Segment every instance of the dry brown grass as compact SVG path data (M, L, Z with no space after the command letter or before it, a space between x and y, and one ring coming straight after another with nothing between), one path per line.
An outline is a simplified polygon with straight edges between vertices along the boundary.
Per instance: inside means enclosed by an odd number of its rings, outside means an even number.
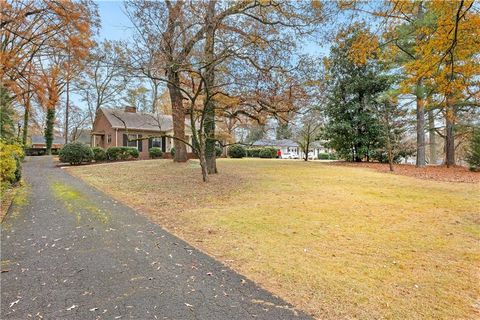
M207 184L202 184L197 162L177 164L164 160L144 161L80 167L68 169L88 182L146 214L161 225L302 309L322 319L379 319L465 319L478 318L480 231L479 201L480 191L478 184L438 182L376 172L371 170L292 161L250 159L234 160L219 160L220 174Z

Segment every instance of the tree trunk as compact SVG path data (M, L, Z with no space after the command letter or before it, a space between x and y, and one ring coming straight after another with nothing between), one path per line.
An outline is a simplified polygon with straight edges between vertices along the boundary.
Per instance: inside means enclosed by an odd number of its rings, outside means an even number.
M183 97L180 88L180 81L178 73L172 70L169 70L168 75L169 82L168 86L172 109L172 116L174 136L175 137L174 142L175 151L174 160L176 162L186 162L188 158L187 157L186 146L184 142L185 140L185 113L183 105Z
M203 152L199 152L198 156L199 156L200 163L202 174L202 178L203 182L208 182L208 175L207 164L206 160L205 155Z
M446 159L446 163L447 167L455 166L455 148L454 129L455 111L447 97L447 102L445 119L446 123L445 142Z
M55 112L55 108L51 107L47 110L46 120L45 137L46 149L46 153L47 155L51 155L51 151L54 137L54 132Z
M69 143L68 142L69 126L69 108L70 110L69 101L69 86L70 78L69 80L68 75L67 73L66 92L66 100L65 119L65 144Z
M387 157L388 157L389 169L392 173L394 171L393 162L393 150L391 138L390 118L389 111L390 113L389 106L390 105L385 105L385 121L386 137Z
M436 151L435 126L434 119L433 110L428 110L428 117L429 137L429 156L430 160L429 163L434 164L438 163L437 162L436 155Z
M213 174L217 173L216 158L216 152L215 148L216 144L215 135L215 103L213 95L214 95L215 75L215 54L214 56L215 32L216 27L214 21L216 1L210 1L208 5L208 9L205 23L206 23L205 43L204 54L206 67L203 75L205 84L206 98L204 105L204 128L206 137L205 146L205 155L208 174Z
M417 122L416 126L417 142L416 167L425 167L426 163L425 144L425 113L423 91L423 80L419 79L417 83L416 92L416 118Z
M28 130L30 107L30 99L27 99L24 112L23 127L22 144L25 146L27 143L28 134Z
M426 163L425 146L425 114L423 86L423 79L421 78L417 80L416 91L416 113L417 123L416 127L417 135L417 144L416 167L425 167ZM421 1L418 3L417 20L421 21L424 17L424 13L423 2ZM422 41L424 38L424 34L420 33L417 36L417 41Z
M304 157L304 161L306 161L307 163L308 159L308 152L310 144L307 140L306 146L305 144Z

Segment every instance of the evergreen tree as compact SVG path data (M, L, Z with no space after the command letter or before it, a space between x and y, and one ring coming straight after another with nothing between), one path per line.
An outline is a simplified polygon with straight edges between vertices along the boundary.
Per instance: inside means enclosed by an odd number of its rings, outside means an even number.
M14 122L13 118L15 114L12 104L12 100L8 91L4 86L0 86L0 137L8 141L15 139L15 129Z
M478 171L480 168L480 128L475 128L472 135L470 142L469 148L467 152L467 157L466 159L468 163L471 171Z
M338 42L331 50L330 57L326 60L327 74L327 102L325 108L325 115L327 122L325 128L324 138L329 141L329 146L335 150L339 156L347 160L359 162L363 159L369 160L372 152L384 146L385 142L382 125L377 116L375 110L376 99L390 87L390 77L383 75L382 66L378 60L371 58L364 62L358 64L349 53L358 36L368 32L357 26L355 26L339 34Z

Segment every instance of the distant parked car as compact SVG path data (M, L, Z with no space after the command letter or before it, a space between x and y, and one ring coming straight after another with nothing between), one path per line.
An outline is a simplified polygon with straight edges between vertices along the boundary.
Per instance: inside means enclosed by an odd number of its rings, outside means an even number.
M282 159L298 159L298 155L292 152L284 152L286 153L282 153L281 158Z

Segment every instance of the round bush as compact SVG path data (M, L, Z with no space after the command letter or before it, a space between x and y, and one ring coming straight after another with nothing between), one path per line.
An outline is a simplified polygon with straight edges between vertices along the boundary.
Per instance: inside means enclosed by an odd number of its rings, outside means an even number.
M128 149L128 153L131 158L136 159L139 157L139 153L138 149L132 147L128 147L130 148L126 148Z
M259 152L259 157L262 158L275 158L277 154L277 149L270 147L264 147L266 148L262 148Z
M121 160L122 159L124 155L122 147L111 147L106 150L107 159L111 161ZM125 158L126 160L126 157Z
M247 157L255 157L257 158L261 156L259 154L262 149L262 148L255 147L251 147L246 149L247 155Z
M107 157L106 153L104 149L99 147L95 147L93 148L92 149L94 155L93 158L96 162L106 161Z
M175 155L175 149L173 146L170 151L171 156L174 157Z
M130 147L111 147L107 149L106 153L108 160L113 161L122 160L126 160L139 157L139 152L136 148Z
M228 156L232 158L242 158L246 156L246 150L243 146L239 145L233 145L228 148Z
M326 160L330 159L330 155L327 153L319 153L318 155L318 159L321 160Z
M163 153L162 152L161 148L157 147L153 147L149 149L149 154L150 158L154 159L157 158L161 158Z
M61 162L69 163L72 165L76 165L80 164L84 162L91 162L94 155L92 149L87 145L80 143L76 142L74 143L70 143L65 145L59 152L59 158Z
M216 157L221 157L223 152L223 149L220 147L217 146L215 147Z

